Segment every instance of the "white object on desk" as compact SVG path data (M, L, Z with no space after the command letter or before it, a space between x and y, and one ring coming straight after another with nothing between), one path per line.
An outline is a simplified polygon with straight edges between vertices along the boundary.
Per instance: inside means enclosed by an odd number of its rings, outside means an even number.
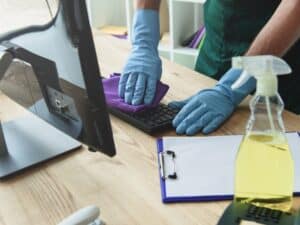
M236 135L232 136L197 137L166 137L162 139L158 145L165 152L168 150L175 153L175 157L164 157L164 170L165 176L176 173L177 179L161 179L162 193L163 202L205 201L208 200L219 200L228 199L232 197L234 189L235 160L238 149L242 139L242 135ZM295 191L298 196L300 193L300 139L298 133L288 133L287 138L293 156L295 168Z
M58 225L104 225L104 223L100 221L99 217L100 213L100 211L98 207L94 206L90 206L79 210L59 223Z

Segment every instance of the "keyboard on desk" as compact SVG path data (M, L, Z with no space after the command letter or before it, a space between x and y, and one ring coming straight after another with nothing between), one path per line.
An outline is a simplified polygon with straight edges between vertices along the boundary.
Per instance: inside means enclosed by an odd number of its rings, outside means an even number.
M109 108L110 113L115 116L123 120L137 128L145 132L150 134L172 128L172 121L176 115L179 111L179 109L175 109L163 104L160 104L157 108L151 109L140 113L134 114L132 114L126 113L114 108Z

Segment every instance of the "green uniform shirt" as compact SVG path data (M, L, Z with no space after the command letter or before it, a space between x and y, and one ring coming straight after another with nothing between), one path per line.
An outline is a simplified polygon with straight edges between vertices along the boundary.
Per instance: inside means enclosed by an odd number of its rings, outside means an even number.
M198 57L196 65L196 70L213 78L218 79L231 67L231 59L233 56L244 55L257 35L271 17L280 3L280 0L207 0L204 6L204 14L206 30L206 37ZM285 103L286 108L296 113L300 113L300 42L297 42L292 48L284 57L293 70L293 74L279 77L279 91Z

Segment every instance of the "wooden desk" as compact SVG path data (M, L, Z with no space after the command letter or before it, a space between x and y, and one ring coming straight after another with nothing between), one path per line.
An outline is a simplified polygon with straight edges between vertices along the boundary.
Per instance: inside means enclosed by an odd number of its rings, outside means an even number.
M32 169L0 183L0 225L7 225L17 224L46 225L55 224L79 208L92 204L98 205L101 209L101 217L110 225L215 225L228 202L195 203L164 205L161 201L155 138L145 134L114 117L111 118L118 155L114 158L109 158L99 153L91 153L85 148ZM186 68L164 61L164 70L163 81L171 86L170 90L164 101L184 99L199 90L213 85L214 81ZM121 70L129 50L127 42L110 37L96 35L95 39L101 68L103 75ZM236 134L242 134L248 117L248 107L242 106L226 124L213 135ZM20 114L24 112L20 107L12 107L13 103L2 95L0 99L1 103L0 116L2 120L16 114ZM284 116L286 126L288 131L300 130L300 118L285 111ZM173 131L161 135L176 135Z

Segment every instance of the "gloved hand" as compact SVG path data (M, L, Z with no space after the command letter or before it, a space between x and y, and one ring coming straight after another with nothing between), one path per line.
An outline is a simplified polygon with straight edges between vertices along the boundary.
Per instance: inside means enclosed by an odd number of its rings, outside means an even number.
M193 135L200 131L205 134L213 132L230 116L243 99L255 89L256 83L255 79L251 78L249 81L239 88L235 90L231 90L231 85L238 79L242 71L235 69L231 69L221 79L214 88L201 91L194 96L184 101L178 102L173 102L169 104L172 107L181 108L181 110L173 120L173 125L176 129L177 134Z
M155 95L157 82L160 80L162 72L162 65L160 57L159 59L158 46L160 37L159 22L159 15L158 11L145 9L139 9L135 14L133 26L132 43L133 49L121 76L119 84L119 96L125 99L126 103L134 105L147 104L151 104Z

